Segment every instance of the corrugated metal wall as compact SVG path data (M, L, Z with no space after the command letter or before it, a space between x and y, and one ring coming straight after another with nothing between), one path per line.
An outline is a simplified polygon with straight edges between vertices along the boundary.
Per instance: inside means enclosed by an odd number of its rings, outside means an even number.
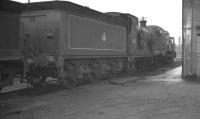
M192 70L191 72L192 67L191 62L192 62L191 59L191 39L192 31L191 33L192 25L192 0L183 0L183 12L182 10L183 15L181 16L183 16L182 20L183 20L182 28L183 36L182 35L183 40L182 44L183 46L183 50L182 48L183 54L183 68L182 72L183 76L187 76L192 74Z
M193 66L194 74L197 74L195 75L200 76L200 40L199 42L200 38L199 40L200 36L198 35L196 34L198 34L197 27L200 26L200 0L193 0L193 24L192 22L193 29L192 33L193 33L192 37L193 55L193 59L194 61Z
M200 76L200 34L199 36L200 32L200 0L183 0L183 76L188 76L193 75ZM199 29L196 28L198 28L199 26Z
M191 45L192 53L191 51L192 58L191 56L192 64L192 74L195 74L196 73L197 63L197 58L196 60L197 52L197 44L196 46L197 41L196 40L195 27L192 27L192 36ZM194 15L197 14L198 11L194 10L195 9L198 5L198 0L193 0L192 7L193 8L195 8L193 9L192 10L192 26L196 26L196 22L198 21L196 16ZM197 3L197 5L194 4Z

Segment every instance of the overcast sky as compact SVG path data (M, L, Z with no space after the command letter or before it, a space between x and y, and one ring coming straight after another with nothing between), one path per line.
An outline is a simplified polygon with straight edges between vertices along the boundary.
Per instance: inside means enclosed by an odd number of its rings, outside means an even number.
M156 25L160 26L169 32L171 36L175 37L176 41L177 41L179 36L181 36L182 15L182 0L67 0L78 4L81 5L86 6L90 7L89 8L97 10L101 12L116 12L129 13L138 17L138 18L145 17L147 18L147 25ZM29 1L27 0L15 0L14 1L22 2L24 3ZM30 0L31 2L46 1L48 0Z

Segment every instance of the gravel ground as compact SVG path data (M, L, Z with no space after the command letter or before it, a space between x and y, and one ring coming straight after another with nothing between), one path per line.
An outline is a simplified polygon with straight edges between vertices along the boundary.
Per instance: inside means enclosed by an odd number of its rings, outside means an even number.
M1 111L1 117L4 119L200 119L200 83L195 81L185 81L181 79L181 67L177 67L172 69L168 68L159 70L159 72L150 74L142 77L142 80L124 82L122 85L110 83L109 81L103 81L78 87L70 90L64 89L53 92L37 95L31 95L17 96L14 98L1 98L1 100L4 104L5 110Z

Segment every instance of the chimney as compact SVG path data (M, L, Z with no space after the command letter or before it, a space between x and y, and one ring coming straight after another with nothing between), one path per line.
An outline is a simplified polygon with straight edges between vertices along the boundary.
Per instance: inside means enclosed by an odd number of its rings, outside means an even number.
M147 22L145 17L142 17L140 21L140 27L146 28L146 22Z

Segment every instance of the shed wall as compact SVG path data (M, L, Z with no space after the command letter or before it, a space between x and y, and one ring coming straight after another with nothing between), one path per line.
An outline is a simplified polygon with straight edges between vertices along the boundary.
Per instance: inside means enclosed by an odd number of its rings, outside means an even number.
M182 17L183 15L182 21L183 19L182 25L182 29L183 35L182 33L183 37L182 35L183 41L183 50L182 48L183 54L183 66L182 75L185 76L192 75L192 67L191 52L192 51L191 46L192 30L192 0L183 0L183 6Z
M200 75L200 0L183 0L183 76L187 76L194 75L199 77Z
M193 0L193 15L192 13L193 17L192 15L193 19L193 22L192 27L193 25L192 37L193 41L192 39L193 43L192 41L193 54L192 52L193 58L192 56L193 62L193 73L197 75L198 76L200 76L200 36L198 34L197 27L200 27L200 0Z

